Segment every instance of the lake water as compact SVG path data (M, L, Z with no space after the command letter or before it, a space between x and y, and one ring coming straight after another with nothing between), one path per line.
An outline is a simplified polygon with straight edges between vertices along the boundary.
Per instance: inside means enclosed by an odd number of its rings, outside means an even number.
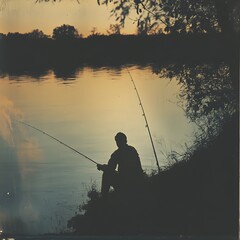
M78 211L78 207L86 198L87 189L95 182L100 189L101 174L93 163L60 144L47 136L17 121L20 120L32 125L56 137L99 163L106 163L116 147L114 139L115 134L120 131L125 133L128 137L128 143L136 148L140 156L143 168L147 171L156 169L156 164L153 152L137 96L127 70L129 70L134 80L142 100L149 123L161 167L171 164L165 156L171 151L183 152L185 144L190 145L196 126L186 118L184 112L177 104L180 87L174 79L171 81L153 74L150 66L142 67L134 65L115 68L104 67L98 68L84 67L78 70L74 76L66 78L62 77L51 71L47 72L44 76L35 78L27 75L15 76L2 75L0 83L0 228L4 231L34 233L57 233L66 229L67 220L73 216Z

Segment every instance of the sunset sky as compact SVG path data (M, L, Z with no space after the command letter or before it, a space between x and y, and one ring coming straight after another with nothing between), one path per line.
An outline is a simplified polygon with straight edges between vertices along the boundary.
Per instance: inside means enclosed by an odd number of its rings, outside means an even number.
M114 17L110 17L111 6L98 6L97 0L80 0L79 3L75 0L63 0L60 2L36 3L35 0L0 0L0 33L17 32L23 33L32 31L34 29L40 29L46 34L51 35L54 28L63 24L69 24L75 26L81 34L85 36L89 35L94 26L96 27L98 32L105 33L108 28L109 30L109 25L115 23ZM131 20L128 20L122 33L136 33L136 27Z

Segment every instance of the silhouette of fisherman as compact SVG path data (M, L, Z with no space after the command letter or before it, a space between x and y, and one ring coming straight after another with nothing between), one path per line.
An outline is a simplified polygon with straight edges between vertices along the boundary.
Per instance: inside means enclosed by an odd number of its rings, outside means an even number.
M103 196L107 195L109 191L111 185L116 191L120 191L122 192L136 189L137 185L139 185L142 175L143 177L143 172L139 156L135 148L127 144L127 136L123 133L119 132L115 137L116 144L118 148L111 156L111 157L107 164L102 165L100 164L97 165L97 169L103 171L101 192ZM116 171L116 167L118 167L118 171Z

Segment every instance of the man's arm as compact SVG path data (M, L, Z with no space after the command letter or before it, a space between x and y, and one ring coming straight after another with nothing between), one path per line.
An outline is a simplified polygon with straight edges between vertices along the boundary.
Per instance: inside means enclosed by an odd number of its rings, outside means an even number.
M113 171L115 170L117 165L117 161L116 152L114 152L111 156L111 157L108 162L108 164L97 164L97 169L103 171Z
M100 171L107 171L108 165L106 164L97 164L97 169Z
M117 166L118 162L117 158L118 160L117 154L118 156L117 151L115 151L111 156L108 162L108 166L110 171L115 171L115 170Z

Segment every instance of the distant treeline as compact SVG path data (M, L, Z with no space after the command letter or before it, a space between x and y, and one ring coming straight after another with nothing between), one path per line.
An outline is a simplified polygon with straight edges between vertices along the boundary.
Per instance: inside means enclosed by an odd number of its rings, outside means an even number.
M37 67L39 68L52 68L57 66L66 65L72 66L84 63L104 63L108 64L154 62L170 63L179 62L188 62L229 61L236 60L239 47L239 37L223 35L219 34L188 34L184 35L180 34L164 35L125 35L117 34L105 35L93 34L86 38L75 37L57 38L53 38L43 37L35 38L25 34L15 34L1 35L0 46L0 68L5 70L10 69L21 69Z

